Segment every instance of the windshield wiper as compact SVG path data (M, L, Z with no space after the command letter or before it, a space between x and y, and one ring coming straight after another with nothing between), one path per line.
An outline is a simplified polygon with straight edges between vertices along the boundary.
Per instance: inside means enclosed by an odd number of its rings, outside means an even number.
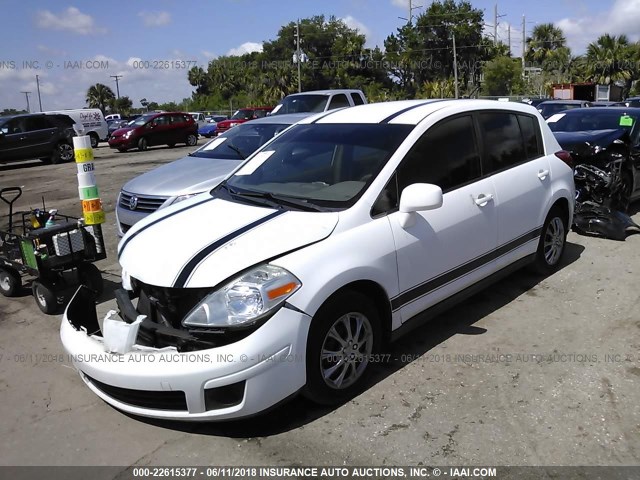
M235 152L244 160L247 158L239 148L233 145L229 144L226 145L226 146L231 149Z
M269 192L261 192L250 190L237 191L225 184L221 184L229 193L235 196L255 199L266 200L277 206L284 206L293 207L308 211L329 211L329 209L313 204L306 200L284 195L273 194Z

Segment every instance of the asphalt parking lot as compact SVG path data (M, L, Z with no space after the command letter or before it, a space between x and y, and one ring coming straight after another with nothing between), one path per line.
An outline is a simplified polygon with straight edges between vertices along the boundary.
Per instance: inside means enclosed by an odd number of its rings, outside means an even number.
M85 386L66 359L59 338L60 316L44 316L27 292L17 299L0 298L0 465L544 465L638 465L640 461L640 408L638 401L640 374L640 254L640 234L621 242L584 237L571 232L563 269L544 280L527 272L516 273L391 346L387 362L377 364L370 386L357 398L335 409L322 408L298 398L260 417L236 422L204 424L167 423L130 417L106 405ZM187 154L188 147L154 148L146 152L117 153L103 144L95 152L98 183L107 217L104 229L109 258L98 263L107 285L100 309L106 309L119 282L114 211L117 193L124 182L138 174ZM1 186L22 186L25 193L16 206L21 209L38 206L44 194L48 207L80 215L75 164L43 165L38 161L0 166ZM6 215L5 205L0 205L0 215Z

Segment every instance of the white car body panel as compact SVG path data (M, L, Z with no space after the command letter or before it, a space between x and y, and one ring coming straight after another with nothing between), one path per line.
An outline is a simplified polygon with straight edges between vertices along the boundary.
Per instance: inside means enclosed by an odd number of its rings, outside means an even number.
M556 201L567 204L569 225L573 214L574 187L572 170L553 154L561 149L539 114L530 106L517 103L486 101L430 101L420 100L366 105L329 112L302 120L302 124L396 123L415 125L359 199L348 209L325 212L282 210L210 197L208 193L171 205L135 224L120 243L119 250L126 286L130 277L155 286L177 288L212 288L265 261L288 270L301 284L260 328L236 342L196 353L223 354L236 359L246 353L246 362L182 362L169 366L145 363L123 369L119 363L95 363L76 356L74 364L79 371L109 385L136 390L184 390L189 411L169 411L140 407L119 402L83 377L92 390L109 403L125 411L144 416L193 420L235 418L255 414L290 396L306 385L306 338L314 316L331 295L354 283L376 292L373 300L392 333L428 308L481 281L518 260L529 260L536 250L544 221ZM391 209L372 218L372 206L414 143L436 123L459 113L482 110L521 112L537 117L546 156L471 181L444 194L442 207L409 213L414 221L400 224L405 213ZM72 355L105 352L103 341L71 326L68 309L62 321L61 336L65 349ZM205 411L202 390L227 385L246 380L246 388L242 402L234 407ZM242 167L250 171L266 159L257 151ZM263 362L265 358L290 358L294 361ZM489 202L477 202L481 195L492 198ZM138 345L128 354L141 353Z
M130 275L148 284L170 287L175 286L179 276L195 255L219 241L219 246L194 266L179 286L192 288L213 286L244 269L303 246L323 239L330 235L338 220L337 213L284 212L263 207L251 206L218 199L214 199L184 210L164 221L156 216L151 217L151 222L139 222L134 230L123 237L119 247L120 261ZM260 223L250 230L251 235L243 234L224 241L227 235L256 223ZM180 245L180 248L171 248L171 255L166 254L166 245ZM207 219L217 219L213 223ZM148 230L144 225L152 225Z

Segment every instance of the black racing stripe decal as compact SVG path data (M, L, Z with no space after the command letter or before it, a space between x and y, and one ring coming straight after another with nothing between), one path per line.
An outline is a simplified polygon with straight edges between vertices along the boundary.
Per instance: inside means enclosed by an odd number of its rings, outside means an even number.
M222 237L203 249L190 259L188 263L182 268L175 281L173 287L176 288L183 288L190 276L198 265L210 254L235 238L260 225L286 212L285 210L278 210Z
M443 98L439 100L428 100L424 102L417 104L411 106L394 113L386 118L379 122L381 124L388 123L395 118L409 111L429 104L445 101Z
M540 236L543 227L539 227L505 244L462 265L431 279L408 290L391 300L392 312L400 308L450 282L462 277L482 266L490 262Z
M177 214L198 206L217 198L212 196L204 200L181 209L164 216L150 223L144 227L127 237L123 244L118 253L118 259L119 261L124 250L128 243L140 233L144 231L154 225L160 222Z

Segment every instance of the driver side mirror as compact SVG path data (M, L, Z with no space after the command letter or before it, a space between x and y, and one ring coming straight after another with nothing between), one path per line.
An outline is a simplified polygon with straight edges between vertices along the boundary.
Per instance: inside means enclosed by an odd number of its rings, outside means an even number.
M407 228L414 225L416 221L416 212L436 209L441 207L443 203L443 196L442 189L438 186L433 184L417 183L408 186L402 190L399 204L400 220L400 224L402 228Z

